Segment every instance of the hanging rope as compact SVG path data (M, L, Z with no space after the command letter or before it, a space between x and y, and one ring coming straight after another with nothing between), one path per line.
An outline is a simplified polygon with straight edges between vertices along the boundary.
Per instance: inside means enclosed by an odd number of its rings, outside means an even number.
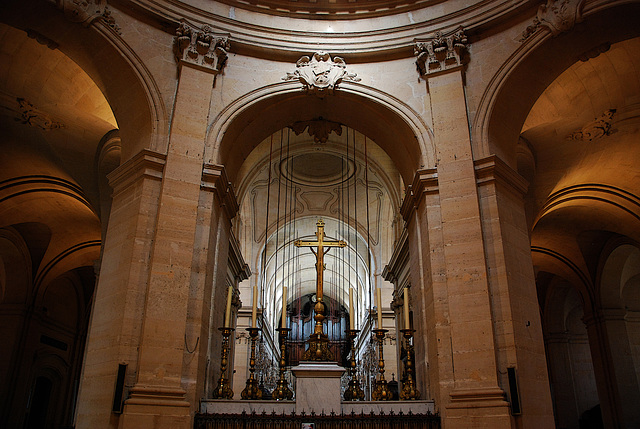
M267 194L265 228L264 246L262 254L262 265L261 272L262 278L260 295L260 305L264 310L265 296L267 283L266 282L266 255L268 234L269 220L270 194L272 174L272 163L273 141L273 133L270 138L270 147L268 169Z

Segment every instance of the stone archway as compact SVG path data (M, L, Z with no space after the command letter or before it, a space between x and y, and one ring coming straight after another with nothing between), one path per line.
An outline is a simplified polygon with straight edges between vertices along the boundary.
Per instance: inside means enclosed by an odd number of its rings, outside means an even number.
M305 94L298 83L285 82L261 88L250 93L232 103L219 114L208 131L205 159L210 163L224 165L231 181L236 182L236 173L243 161L255 146L270 134L295 122L321 118L344 124L372 137L382 149L386 151L395 163L405 183L411 183L417 169L435 166L435 153L430 130L421 117L400 100L375 89L354 82L343 82L334 94L322 98Z

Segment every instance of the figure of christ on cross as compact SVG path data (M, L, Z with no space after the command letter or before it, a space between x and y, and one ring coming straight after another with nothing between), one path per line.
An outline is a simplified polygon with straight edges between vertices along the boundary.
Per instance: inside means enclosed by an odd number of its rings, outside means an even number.
M326 267L324 263L324 255L333 247L346 247L347 243L343 240L336 241L332 240L325 240L324 225L324 221L320 219L317 222L316 241L308 241L296 240L293 244L297 247L310 247L316 258L317 281L316 282L316 303L314 307L315 317L315 325L314 332L309 339L309 348L305 353L303 360L314 360L329 361L334 359L328 348L328 338L323 331L324 310L323 297L323 273Z

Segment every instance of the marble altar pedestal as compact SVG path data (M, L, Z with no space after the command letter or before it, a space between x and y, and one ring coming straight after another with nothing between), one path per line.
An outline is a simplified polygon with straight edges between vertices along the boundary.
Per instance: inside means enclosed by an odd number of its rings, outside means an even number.
M335 362L302 361L299 365L291 369L296 379L296 406L295 408L297 415L304 411L307 414L313 411L318 414L323 412L327 414L332 412L340 413L342 407L341 403L342 399L341 394L341 376L346 370Z

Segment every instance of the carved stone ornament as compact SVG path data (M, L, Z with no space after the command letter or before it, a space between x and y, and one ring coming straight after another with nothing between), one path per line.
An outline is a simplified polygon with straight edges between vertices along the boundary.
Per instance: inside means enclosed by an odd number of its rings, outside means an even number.
M56 4L56 7L64 12L65 16L69 21L79 23L86 27L96 20L101 19L111 28L119 34L122 34L120 29L107 6L107 0L49 0Z
M567 140L571 140L592 141L609 135L613 132L612 128L613 116L617 109L609 109L603 113L600 117L585 125L581 130L574 132L567 136Z
M18 102L20 117L16 118L16 121L48 131L65 128L65 125L52 119L49 115L37 109L28 101L23 98L17 98L16 101Z
M293 123L290 127L296 135L301 135L308 127L308 134L313 137L315 142L321 144L326 143L331 132L335 132L339 137L342 133L342 127L340 123L326 120L322 118L309 121L302 121Z
M416 40L413 53L417 56L416 65L421 76L439 72L458 67L463 65L468 45L467 38L462 28L458 28L456 31L448 35L443 35L441 31L436 32L433 38L424 41Z
M585 0L547 0L546 4L540 6L532 24L527 27L524 31L520 40L522 43L541 28L546 28L551 32L553 37L572 29L577 22L581 22L582 18L582 11Z
M216 34L210 26L206 25L199 29L193 27L183 21L176 31L175 46L175 53L178 62L184 62L200 66L216 74L221 73L228 57L228 52L230 45L228 35Z
M347 72L345 61L340 57L334 57L333 60L328 53L323 51L317 51L311 58L304 56L299 59L296 64L297 69L292 73L288 73L282 80L288 81L299 80L303 85L306 91L322 97L327 93L332 94L335 87L342 81L350 81L357 82L361 80L356 74Z

